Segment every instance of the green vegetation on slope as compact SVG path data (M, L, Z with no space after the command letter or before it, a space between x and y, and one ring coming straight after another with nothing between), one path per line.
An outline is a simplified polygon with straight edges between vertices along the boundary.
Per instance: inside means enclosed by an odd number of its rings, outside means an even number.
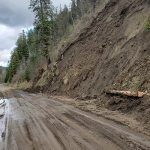
M61 40L67 38L74 28L73 28L76 21L86 14L89 10L95 10L96 5L101 0L72 0L71 7L71 8L66 7L65 5L63 9L61 8L58 10L53 6L51 0L30 0L30 7L35 15L34 28L25 33L24 31L21 33L16 43L16 47L12 53L11 58L6 74L5 82L12 82L12 80L23 81L29 81L33 79L42 65L44 64L45 62L47 66L51 63L51 59L50 55L51 53L55 48Z
M144 26L145 30L150 31L150 21L147 19L145 19Z
M1 66L0 67L0 83L3 83L4 81L6 68Z

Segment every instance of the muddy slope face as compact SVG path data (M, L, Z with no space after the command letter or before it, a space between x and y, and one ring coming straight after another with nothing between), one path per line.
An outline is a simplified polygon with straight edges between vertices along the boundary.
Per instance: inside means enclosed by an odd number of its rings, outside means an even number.
M134 90L150 90L150 32L144 29L144 18L150 16L150 0L111 0L105 7L98 15L93 21L92 24L81 33L78 39L67 48L65 50L62 55L62 59L58 63L59 75L52 80L48 85L49 92L55 92L63 94L68 94L72 96L80 97L89 96L100 96L105 89L115 88L119 89Z

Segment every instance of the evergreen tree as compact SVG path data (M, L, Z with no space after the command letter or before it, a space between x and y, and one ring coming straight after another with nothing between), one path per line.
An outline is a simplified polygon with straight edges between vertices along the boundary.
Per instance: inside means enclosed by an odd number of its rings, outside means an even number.
M21 62L24 58L25 62L28 58L29 56L29 51L27 45L27 41L26 36L24 30L20 35L16 43L17 49L16 47L17 54L18 52L19 60L21 60Z
M15 74L16 74L18 66L19 66L19 56L16 50L14 50L11 56L11 60L8 69L7 67L5 82L11 82L12 79Z
M44 55L47 59L48 57L48 49L50 33L52 32L53 26L52 22L53 20L53 8L52 4L50 0L31 0L30 3L30 9L32 9L35 14L35 21L34 23L36 31L37 29L38 36L38 40L40 44L40 48L42 51L43 57ZM50 23L51 20L51 25Z
M77 12L78 18L82 17L83 13L82 4L81 5L81 0L77 0Z
M8 68L7 67L6 73L5 82L11 82L15 74L19 71L22 73L22 77L21 81L27 80L28 81L34 78L36 73L35 68L42 62L43 56L45 57L47 61L47 66L51 61L49 57L49 50L54 49L61 40L66 38L67 35L69 35L76 20L81 18L86 13L93 8L95 9L96 3L99 1L95 0L72 0L71 6L70 10L66 5L62 8L62 6L59 11L53 7L51 0L30 0L30 9L32 9L35 15L34 28L26 33L23 31L19 36L16 43L16 47L12 53Z
M74 0L70 0L72 1L71 6L71 12L73 21L77 19L77 8L76 1Z

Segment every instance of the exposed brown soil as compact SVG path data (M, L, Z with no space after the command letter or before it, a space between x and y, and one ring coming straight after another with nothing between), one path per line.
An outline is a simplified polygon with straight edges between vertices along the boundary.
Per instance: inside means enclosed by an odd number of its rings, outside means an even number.
M78 38L70 44L67 45L65 49L61 50L61 52L57 63L59 74L49 80L48 84L43 87L39 87L35 90L47 92L51 94L68 95L82 100L91 99L95 99L96 109L100 109L101 107L105 107L111 110L119 111L125 113L130 113L133 117L141 122L148 129L150 126L150 97L146 97L138 99L123 97L108 96L103 92L108 89L127 90L135 91L138 90L145 92L146 91L150 92L150 32L144 29L144 20L145 16L150 17L150 5L149 0L110 0L105 7L97 16L89 26L83 30Z
M6 92L4 86L0 86L0 97L4 96L10 98L5 105L0 108L0 149L15 150L33 149L38 150L44 149L47 150L52 149L57 150L72 149L79 150L85 149L90 150L109 149L120 150L125 149L150 150L150 96L145 96L142 98L138 98L107 95L105 92L108 89L139 91L150 93L150 32L144 29L144 19L150 16L150 0L110 0L102 11L98 13L96 17L92 21L91 25L84 29L77 38L60 51L57 63L57 68L54 69L48 68L54 74L47 78L47 84L42 87L35 85L43 77L44 71L42 68L34 81L34 85L29 91L45 92L51 95L67 95L76 99L66 100L62 97L56 97L50 96L49 98L41 94L31 94L24 92L11 90ZM94 112L94 114L89 113L84 111ZM75 105L76 108L67 104ZM123 124L133 128L131 129ZM144 133L138 133L137 130ZM54 70L58 72L53 72Z
M146 0L111 0L106 6L103 11L99 13L90 26L84 30L77 40L67 47L61 54L63 56L62 60L58 62L58 66L60 74L49 83L48 86L49 92L57 92L77 97L83 97L90 96L88 97L100 96L104 90L108 88L127 89L134 89L149 90L150 76L150 41L149 43L150 36L150 32L144 31L144 19L142 14L149 16L150 14L150 6Z

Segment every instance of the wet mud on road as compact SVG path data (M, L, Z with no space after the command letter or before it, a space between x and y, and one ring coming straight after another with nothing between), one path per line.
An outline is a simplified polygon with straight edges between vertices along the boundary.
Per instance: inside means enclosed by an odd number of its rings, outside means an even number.
M7 106L8 100L6 99L2 99L4 98L0 99L0 150L4 148L4 144L6 131L7 125L7 115L6 115L8 112L8 104Z
M8 100L5 100L6 105L1 107L6 114L0 118L0 132L1 136L0 141L0 150L131 150L150 150L150 138L142 134L136 133L127 127L109 120L91 114L77 109L70 105L65 104L61 102L54 100L53 97L49 98L40 94L31 94L21 91L17 91L17 95L16 92L13 97Z

